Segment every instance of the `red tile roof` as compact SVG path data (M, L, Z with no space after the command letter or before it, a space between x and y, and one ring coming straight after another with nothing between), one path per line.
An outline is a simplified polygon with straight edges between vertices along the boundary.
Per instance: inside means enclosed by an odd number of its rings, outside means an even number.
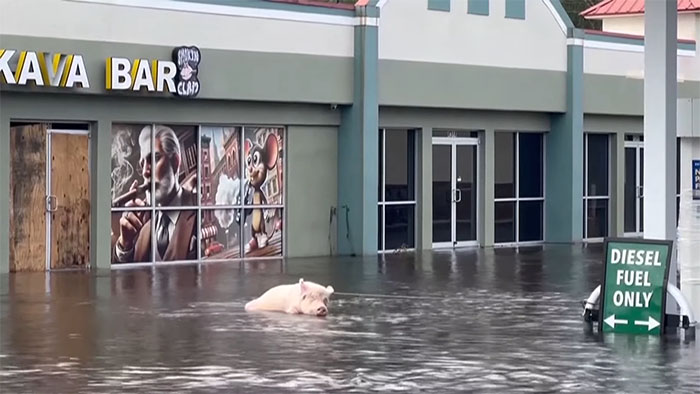
M599 3L581 12L580 15L586 18L595 18L619 15L623 15L644 14L644 8L645 0L604 0ZM700 11L700 0L677 0L678 4L678 12L687 12ZM653 0L657 1L661 0Z

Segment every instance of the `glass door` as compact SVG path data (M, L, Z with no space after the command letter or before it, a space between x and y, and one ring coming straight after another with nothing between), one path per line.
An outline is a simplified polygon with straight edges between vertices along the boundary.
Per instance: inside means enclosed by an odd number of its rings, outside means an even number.
M456 231L455 245L459 246L467 244L476 244L477 238L477 145L469 143L465 143L456 145L454 162L456 163L455 179L454 181L456 197L455 201L456 211L455 223Z
M639 137L634 137L634 140L625 142L625 184L624 188L625 192L624 197L624 232L626 236L641 236L643 229L643 180L644 176L643 169L643 141L639 141Z
M477 175L478 171L478 138L450 137L433 137L433 165L432 169L433 177L433 248L477 245L478 199Z

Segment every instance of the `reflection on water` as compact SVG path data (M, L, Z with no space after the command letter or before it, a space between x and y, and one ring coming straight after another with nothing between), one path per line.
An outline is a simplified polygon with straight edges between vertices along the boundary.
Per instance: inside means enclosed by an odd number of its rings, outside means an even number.
M455 254L445 252L366 259L320 259L196 265L118 270L97 276L73 272L0 276L0 378L4 392L170 392L174 391L325 392L409 391L452 392L475 390L482 392L700 392L700 345L673 337L661 338L639 336L599 335L582 324L580 302L595 286L602 273L600 248L547 247L528 250L469 250ZM299 277L335 287L330 315L326 319L270 313L245 313L243 304L276 284L296 282Z

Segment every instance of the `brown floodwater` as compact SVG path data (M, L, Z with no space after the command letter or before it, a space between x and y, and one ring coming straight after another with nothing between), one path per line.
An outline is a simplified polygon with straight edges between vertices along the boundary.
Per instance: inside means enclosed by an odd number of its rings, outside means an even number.
M391 255L367 258L319 258L143 267L101 273L63 272L0 275L0 385L2 393L193 392L299 393L304 392L529 392L613 392L617 393L700 392L700 345L675 334L659 337L599 334L582 321L580 303L600 281L603 270L601 247L549 246L517 250L505 249ZM300 277L335 288L327 318L269 313L245 313L243 304L276 284L297 282Z

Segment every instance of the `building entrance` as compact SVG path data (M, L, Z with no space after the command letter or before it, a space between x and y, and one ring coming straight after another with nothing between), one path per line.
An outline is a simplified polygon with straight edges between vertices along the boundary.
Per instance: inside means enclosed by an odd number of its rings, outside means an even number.
M11 142L10 245L10 271L41 271L65 268L84 268L89 266L90 244L90 186L89 163L89 130L87 125L36 123L13 123L11 129Z
M643 170L644 150L644 143L640 136L634 136L631 141L625 141L625 177L624 212L624 231L626 236L641 236L643 232L643 184L644 174Z
M478 175L478 137L462 137L451 135L446 137L433 137L432 143L433 199L433 248L468 246L477 245L478 197L477 185Z

